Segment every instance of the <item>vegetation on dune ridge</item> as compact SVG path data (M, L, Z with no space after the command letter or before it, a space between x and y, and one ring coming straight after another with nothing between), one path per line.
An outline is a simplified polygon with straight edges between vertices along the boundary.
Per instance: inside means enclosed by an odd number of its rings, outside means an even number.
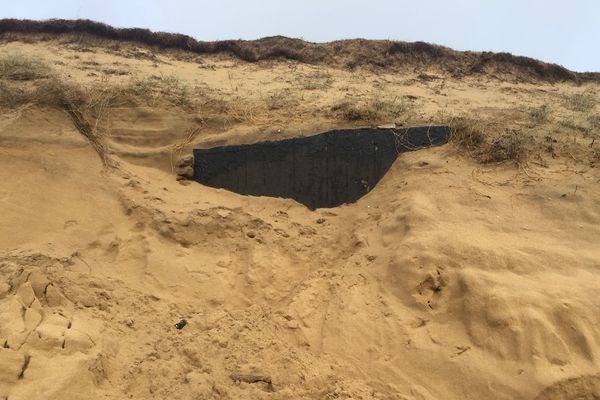
M335 80L329 72L320 70L298 76L297 86L300 93L294 98L290 88L278 89L253 100L234 94L238 88L232 87L229 99L219 92L181 80L177 76L149 74L118 79L108 76L83 84L67 77L38 57L19 54L0 55L0 110L24 109L32 105L63 110L69 115L77 129L88 139L106 165L111 165L110 152L103 139L110 134L110 116L113 109L125 106L175 107L187 113L197 113L193 123L201 125L208 123L212 127L241 124L255 125L281 117L290 118L286 113L298 106L301 97L307 92L334 90ZM451 142L459 149L482 164L512 163L523 167L534 154L547 154L555 159L563 147L579 146L577 151L583 150L582 160L588 159L591 167L598 162L597 140L600 121L597 111L598 93L593 84L588 87L574 92L558 93L531 106L513 110L516 116L510 124L493 117L475 116L466 112L451 114L440 112L426 116L420 114L415 96L384 92L380 89L361 97L339 99L318 110L310 109L305 111L334 123L341 123L347 126L376 125L393 123L399 126L425 122L449 124L452 132ZM553 124L566 132L564 137L568 144L558 143L549 127ZM76 59L82 64L93 63L101 70L101 65L94 61ZM569 139L577 133L585 142ZM565 153L574 158L573 153L568 148Z
M227 54L248 62L256 62L264 60L284 59L313 64L318 63L352 68L362 66L391 69L397 69L415 66L436 66L456 77L478 74L513 74L520 79L554 82L561 81L583 82L588 81L600 81L600 73L577 73L555 64L546 63L530 58L504 53L457 51L441 46L420 42L411 43L385 40L369 40L359 39L343 40L326 43L312 43L302 40L278 36L249 41L242 40L206 41L199 41L187 35L162 32L153 32L147 29L135 28L115 28L105 24L88 20L68 20L56 19L40 21L11 19L1 19L0 24L0 35L36 34L47 35L89 35L97 38L119 41L135 42L164 49L177 49L200 54Z

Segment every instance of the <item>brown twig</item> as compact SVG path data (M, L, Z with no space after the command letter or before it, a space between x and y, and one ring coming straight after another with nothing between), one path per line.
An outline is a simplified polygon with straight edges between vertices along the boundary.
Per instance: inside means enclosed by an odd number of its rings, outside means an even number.
M177 143L172 146L170 161L171 167L172 172L174 172L174 156L177 152L179 157L183 149L188 145L197 137L201 130L201 126L195 125L187 129L185 138L181 142Z

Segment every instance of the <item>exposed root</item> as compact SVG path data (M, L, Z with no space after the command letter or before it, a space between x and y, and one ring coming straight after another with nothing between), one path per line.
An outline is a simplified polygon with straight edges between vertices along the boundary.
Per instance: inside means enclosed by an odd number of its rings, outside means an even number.
M86 119L80 110L72 104L65 104L65 110L69 115L78 131L86 137L102 161L105 166L114 166L114 163L107 155L106 147L102 143L99 137L95 132L96 131Z
M20 373L18 377L18 379L23 379L25 371L26 371L30 363L31 357L30 355L25 355L24 362Z

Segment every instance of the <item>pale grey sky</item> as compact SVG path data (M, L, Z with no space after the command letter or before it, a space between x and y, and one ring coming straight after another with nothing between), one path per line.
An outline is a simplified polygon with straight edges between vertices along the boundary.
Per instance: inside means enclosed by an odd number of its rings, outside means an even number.
M187 34L201 40L230 39L253 39L266 36L283 35L319 42L350 38L390 39L408 41L424 41L448 46L458 50L473 50L506 51L560 64L577 71L600 71L600 0L338 0L309 0L297 1L275 0L176 0L162 1L140 0L0 0L0 18L48 19L53 18L87 18L120 27L139 27Z

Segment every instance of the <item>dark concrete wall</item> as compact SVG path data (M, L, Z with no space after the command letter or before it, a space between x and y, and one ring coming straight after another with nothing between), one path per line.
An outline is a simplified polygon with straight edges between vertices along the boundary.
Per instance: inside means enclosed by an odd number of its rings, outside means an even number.
M230 146L194 150L194 179L208 186L227 189L241 194L292 198L312 209L324 207L333 207L346 203L354 202L374 188L391 166L400 152L446 143L450 132L446 126L432 126L400 129L359 129L330 131L318 135L284 140L276 142L263 142L254 144Z

